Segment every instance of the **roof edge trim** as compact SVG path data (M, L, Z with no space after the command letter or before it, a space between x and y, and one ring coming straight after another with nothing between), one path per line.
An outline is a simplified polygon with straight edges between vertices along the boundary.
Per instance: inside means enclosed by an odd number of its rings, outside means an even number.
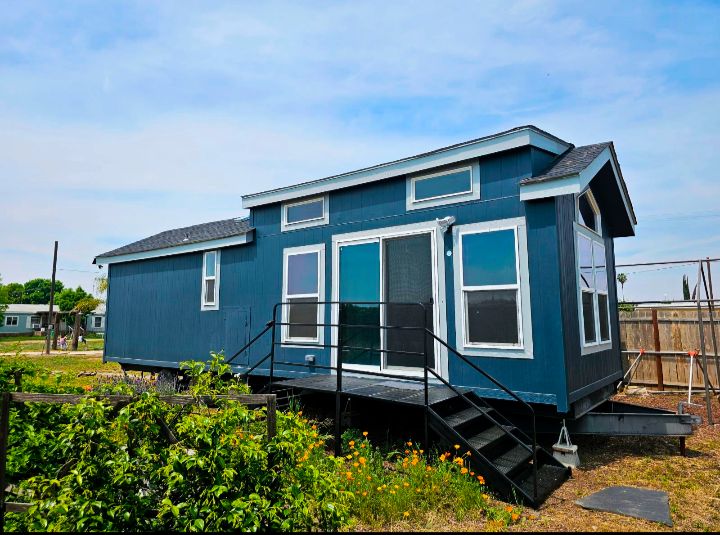
M572 145L535 127L526 126L464 143L455 145L419 155L358 170L300 184L242 196L242 207L246 209L273 203L295 199L373 182L393 177L417 172L495 153L525 146L533 146L555 154L562 154Z
M98 256L93 260L93 264L104 265L125 262L129 262L169 256L223 248L251 243L254 239L254 229L250 229L249 231L241 235L199 242L195 242L190 244L169 247L147 251L110 256Z

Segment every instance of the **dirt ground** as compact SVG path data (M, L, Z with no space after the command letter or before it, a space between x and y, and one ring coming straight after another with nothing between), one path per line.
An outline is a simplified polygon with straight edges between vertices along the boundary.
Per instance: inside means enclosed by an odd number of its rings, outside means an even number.
M537 512L528 511L529 518L520 524L512 527L511 531L720 531L720 425L708 426L704 409L704 399L695 395L692 402L702 404L687 411L703 417L703 423L687 441L687 457L680 456L678 440L647 437L605 438L580 439L573 441L578 444L582 465L574 471L572 478L556 491ZM614 485L634 486L669 492L671 516L674 524L672 528L655 523L609 513L585 510L574 503L577 499ZM671 394L648 394L644 395L618 395L615 399L634 404L677 410L678 402L687 396ZM716 420L720 421L720 405L716 399L712 404Z

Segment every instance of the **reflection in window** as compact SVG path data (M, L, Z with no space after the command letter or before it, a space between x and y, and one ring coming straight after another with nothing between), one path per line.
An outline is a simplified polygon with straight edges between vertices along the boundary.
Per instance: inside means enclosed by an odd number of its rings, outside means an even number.
M209 251L204 253L203 272L203 286L202 290L203 294L202 300L203 308L208 308L212 309L217 308L219 287L218 284L219 260L219 251Z
M578 270L581 299L581 307L584 345L592 345L610 341L609 323L608 282L604 244L578 231L577 238Z
M472 175L470 167L463 169L414 179L414 201L425 201L445 197L464 194L472 192Z
M285 290L283 310L285 327L285 339L308 342L319 342L319 296L320 284L319 279L320 267L319 263L320 251L286 253L285 280Z
M462 274L462 297L464 301L465 343L469 345L494 346L520 346L520 284L517 263L517 233L515 228L482 232L461 234Z

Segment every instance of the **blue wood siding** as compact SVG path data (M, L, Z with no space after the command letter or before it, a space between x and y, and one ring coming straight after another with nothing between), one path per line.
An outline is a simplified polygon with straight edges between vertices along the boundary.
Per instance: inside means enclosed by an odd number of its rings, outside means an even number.
M577 331L577 313L570 318L569 303L562 304L569 271L575 262L562 252L564 234L558 231L558 217L563 216L553 199L523 203L519 199L519 181L544 171L555 156L537 149L523 148L479 159L481 200L406 211L406 180L404 176L329 193L329 225L281 232L280 203L252 209L250 223L255 229L255 240L250 244L223 249L221 255L219 311L200 311L202 252L109 266L106 359L169 366L190 358L206 358L210 351L224 349L229 355L262 329L271 318L274 304L282 298L283 249L312 244L325 244L325 296L328 301L332 295L332 239L334 235L425 222L453 215L457 225L519 217L526 217L534 359L471 357L477 364L529 400L556 405L561 412L568 410L568 388L577 388L583 377L595 378L592 373L570 377L564 368L568 356L565 346L576 334L566 332L567 324ZM445 233L442 258L445 263L447 339L452 344L456 338L452 232ZM453 384L481 389L487 395L498 395L468 367L450 355L448 376ZM280 359L302 362L306 355L315 355L317 364L330 365L329 348L278 348ZM252 364L267 354L270 346L268 337L239 362ZM298 373L298 368L279 368L277 372ZM325 309L325 323L331 323L330 306ZM326 344L331 340L330 328L325 329ZM613 340L617 340L617 323L613 323ZM606 249L611 256L612 244Z
M18 313L8 312L6 311L0 325L0 334L33 334L33 329L27 326L28 318L37 314ZM5 326L5 318L9 316L18 317L18 324L15 326Z

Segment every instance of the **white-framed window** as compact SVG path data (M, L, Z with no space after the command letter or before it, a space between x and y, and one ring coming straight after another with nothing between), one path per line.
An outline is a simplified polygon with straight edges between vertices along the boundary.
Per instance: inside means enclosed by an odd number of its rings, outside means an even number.
M318 325L322 322L324 307L318 303L324 300L324 275L325 263L324 254L325 248L324 243L306 246L285 249L283 253L283 281L282 330L282 339L284 343L322 344L324 329Z
M17 326L19 317L17 316L5 316L5 325L6 327Z
M93 319L93 327L96 328L101 328L102 326L102 322L103 318L100 316L94 316Z
M583 353L588 353L607 348L611 345L608 282L605 247L601 238L578 224L576 228L576 245L578 292L578 303L580 323L580 330Z
M407 209L410 210L456 203L480 198L479 169L478 164L474 163L430 173L409 176L407 180Z
M39 329L41 326L41 318L39 315L35 315L30 317L30 323L32 328L35 329Z
M328 224L329 220L329 216L328 195L306 199L294 202L283 203L281 207L281 230L286 231Z
M220 250L213 250L211 251L206 251L203 256L203 271L201 295L201 310L219 310L219 304L220 265Z
M532 358L532 340L530 314L529 274L527 262L527 245L526 226L524 218L511 219L457 226L453 229L455 255L456 317L458 345L469 355Z
M602 234L601 228L600 209L590 189L577 196L576 201L577 222L584 227L593 231L599 235Z

